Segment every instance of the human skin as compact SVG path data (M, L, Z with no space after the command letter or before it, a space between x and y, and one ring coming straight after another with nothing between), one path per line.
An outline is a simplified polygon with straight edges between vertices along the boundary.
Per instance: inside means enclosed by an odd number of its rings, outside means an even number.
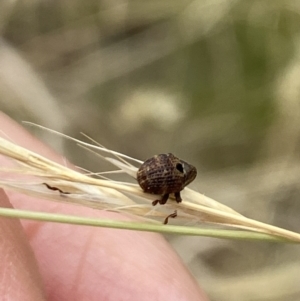
M0 295L4 300L23 301L48 300L52 301L77 300L103 300L107 301L114 300L142 300L203 301L207 299L195 280L183 264L180 258L161 235L152 233L80 226L23 220L0 218ZM58 203L30 197L12 192L0 190L0 206L31 210L91 217L129 220L129 218L116 213L105 212L68 204ZM22 127L4 114L0 112L0 120L1 136L9 139L17 144L57 162L66 165L65 159L53 151L35 138ZM11 164L7 158L0 156L1 167Z

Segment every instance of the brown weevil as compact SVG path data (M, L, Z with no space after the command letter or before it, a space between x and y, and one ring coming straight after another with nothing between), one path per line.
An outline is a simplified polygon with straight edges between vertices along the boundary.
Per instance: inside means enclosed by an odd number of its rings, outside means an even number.
M162 199L151 202L154 206L158 203L162 205L166 203L169 197L169 194L174 193L177 204L182 201L180 193L184 188L186 186L194 180L197 174L196 168L188 163L178 158L170 153L165 154L159 154L145 161L140 167L137 173L137 181L144 192L154 194L162 195Z

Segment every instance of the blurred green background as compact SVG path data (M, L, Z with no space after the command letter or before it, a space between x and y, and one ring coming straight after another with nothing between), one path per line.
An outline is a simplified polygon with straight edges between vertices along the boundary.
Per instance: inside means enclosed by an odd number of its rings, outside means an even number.
M91 0L14 1L1 0L0 7L0 103L2 110L19 122L26 119L81 139L80 132L84 132L106 146L142 160L158 153L172 152L183 159L197 166L199 175L191 187L250 217L295 231L300 232L300 189L299 185L300 167L300 5L299 1L198 0L193 1ZM212 300L281 300L300 300L299 272L300 264L299 246L265 243L224 241L215 239L182 237L168 237ZM96 158L51 135L29 128L38 136L78 165L98 172L103 168Z

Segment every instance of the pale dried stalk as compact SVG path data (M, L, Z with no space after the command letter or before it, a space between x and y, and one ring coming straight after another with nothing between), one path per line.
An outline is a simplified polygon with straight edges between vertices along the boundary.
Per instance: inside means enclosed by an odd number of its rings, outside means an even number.
M266 224L244 217L230 208L215 201L193 190L185 188L182 194L183 202L179 204L171 200L164 206L152 206L151 202L160 196L143 193L137 183L127 183L93 178L54 162L0 137L0 153L18 162L20 167L12 170L7 170L0 168L2 172L13 172L15 176L30 175L26 182L18 180L0 180L1 187L27 194L57 201L69 202L103 210L112 210L138 216L147 222L162 222L167 215L177 210L178 216L174 221L181 225L192 224L196 227L200 224L214 224L249 230L281 237L300 243L300 234ZM123 172L135 178L137 167L129 163L129 159L140 164L140 161L102 147L86 143L61 134L56 133L74 141L103 157L99 152L104 152L116 158L102 157L118 167ZM44 183L68 193L66 194L48 189Z

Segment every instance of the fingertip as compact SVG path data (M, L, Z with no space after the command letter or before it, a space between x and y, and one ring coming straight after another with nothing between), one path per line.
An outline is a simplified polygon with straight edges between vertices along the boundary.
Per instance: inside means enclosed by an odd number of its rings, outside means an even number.
M1 256L0 273L1 282L0 283L0 293L3 300L26 301L45 300L44 290L36 261L32 250L25 235L19 220L0 217L0 252ZM0 206L11 208L8 198L2 189L0 189Z

